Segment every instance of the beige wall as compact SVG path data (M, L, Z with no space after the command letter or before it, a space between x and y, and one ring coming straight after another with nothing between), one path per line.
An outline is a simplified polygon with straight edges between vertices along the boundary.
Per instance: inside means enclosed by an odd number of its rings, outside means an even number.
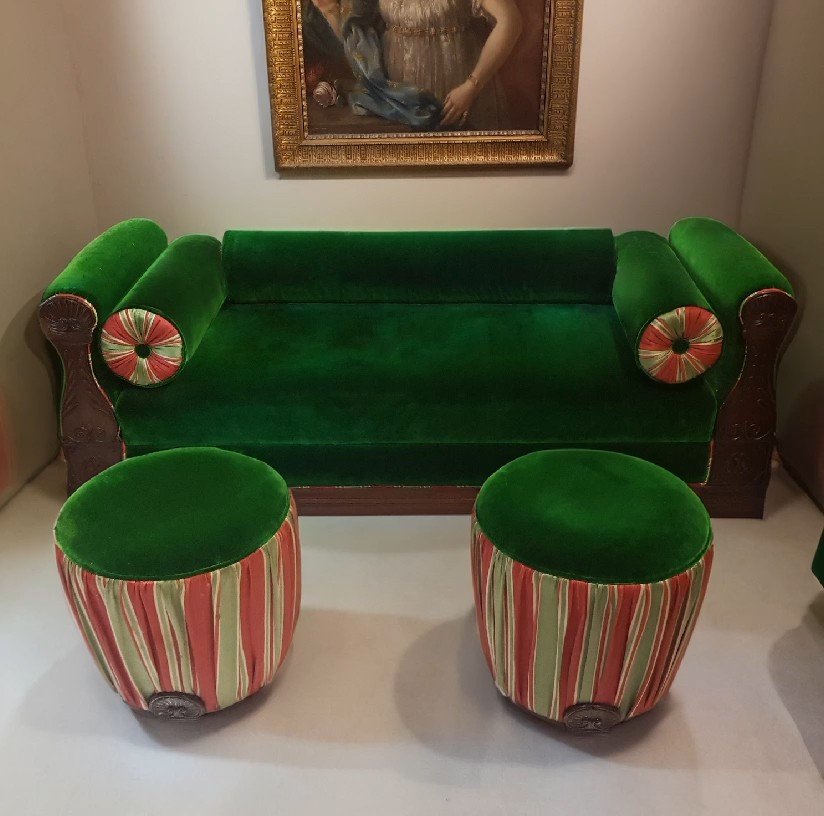
M98 218L103 225L138 214L155 217L172 235L197 229L218 234L227 227L391 228L521 227L561 225L668 228L677 217L706 213L736 224L771 0L586 0L576 162L570 173L536 172L364 177L275 177L272 166L260 0L73 0L67 3L84 104Z
M820 503L824 504L824 343L821 332L824 325L824 175L824 50L821 39L824 28L824 3L820 0L777 0L764 71L742 213L742 230L781 265L793 282L801 305L802 320L784 359L779 378L779 436L782 455Z
M0 484L0 504L56 453L56 429L51 365L46 356L45 343L35 322L35 310L42 291L76 248L94 234L96 228L76 80L70 58L67 32L58 1L7 3L0 28L0 238L2 253L0 260Z

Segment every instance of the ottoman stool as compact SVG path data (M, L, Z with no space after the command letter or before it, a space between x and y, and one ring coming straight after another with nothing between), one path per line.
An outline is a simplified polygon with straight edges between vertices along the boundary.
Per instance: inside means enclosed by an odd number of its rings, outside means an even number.
M300 557L297 518L290 492L282 478L268 465L237 453L210 448L185 448L154 453L122 461L81 486L65 503L55 527L57 561L66 596L88 648L109 683L131 707L170 719L192 719L227 707L253 694L272 680L288 652L300 606Z
M529 454L506 465L487 480L477 498L473 520L472 565L477 618L483 651L499 691L518 705L547 720L561 722L576 732L607 732L616 724L650 710L669 689L686 649L702 603L712 563L712 532L707 510L684 482L654 464L618 453L583 450L555 450Z

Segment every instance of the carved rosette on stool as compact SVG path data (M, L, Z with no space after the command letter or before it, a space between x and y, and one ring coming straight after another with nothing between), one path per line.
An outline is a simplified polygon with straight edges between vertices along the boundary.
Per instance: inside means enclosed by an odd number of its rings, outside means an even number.
M578 733L606 733L617 724L651 710L669 690L687 648L702 604L712 564L711 532L707 512L686 485L656 465L607 451L543 451L514 461L489 478L479 494L473 525L471 556L476 609L482 649L498 690L520 707ZM678 518L682 529L668 529L670 514ZM623 518L614 516L623 507Z
M264 464L233 453L202 448L160 453L122 462L83 486L68 500L55 529L57 563L63 587L78 626L103 676L128 705L165 719L188 720L226 708L251 695L272 681L288 653L300 607L300 554L296 509L279 476ZM223 477L235 486L238 500L254 492L255 511L272 501L269 517L275 529L266 542L239 559L212 569L202 569L186 576L150 579L112 576L116 564L126 577L132 572L147 573L148 557L136 552L134 543L162 528L167 508L156 504L162 492L168 492L169 481L159 473L155 495L147 485L153 460L161 457L160 465L179 475L181 470L202 468L204 484L192 486L191 497L220 475L213 462L202 459L204 451L211 457L249 461L253 479L269 470L274 478L257 486L249 477L244 481L237 467L225 470ZM199 512L228 519L219 537L204 537L201 548L193 534L183 554L166 556L159 547L154 561L170 572L214 561L242 545L245 531L261 525L238 525L238 508L214 506L213 500ZM100 527L85 523L103 499L110 504L99 513L120 511L127 487L153 518L125 542L122 556L100 541ZM183 518L197 510L185 498L170 496L167 503L177 506ZM169 536L162 547L170 548L181 527L168 522ZM144 472L128 480L121 471L137 466ZM95 483L110 478L112 488Z

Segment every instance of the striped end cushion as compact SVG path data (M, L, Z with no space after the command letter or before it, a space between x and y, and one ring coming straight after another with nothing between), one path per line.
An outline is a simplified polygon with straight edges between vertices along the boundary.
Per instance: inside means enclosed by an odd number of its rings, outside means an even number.
M156 386L168 381L178 373L184 361L184 344L180 332L167 318L142 308L125 308L108 317L102 329L100 339L101 354L108 367L117 376L137 386Z
M720 357L723 345L723 330L717 317L707 309L697 306L683 306L661 315L648 324L640 337L638 353L639 362L643 370L652 378L663 383L674 384L685 382L701 375L713 366Z
M67 599L86 643L106 679L130 707L155 711L151 701L172 693L192 696L206 713L223 709L253 694L272 680L289 650L300 607L301 565L296 509L293 501L284 523L267 543L235 564L184 578L161 581L104 578L76 564L57 546L57 563Z
M515 703L545 719L566 722L576 708L588 703L615 711L616 721L625 720L650 710L667 693L682 660L700 611L712 566L712 548L691 568L665 580L644 584L603 584L562 578L527 567L498 550L473 519L472 563L476 610L483 651L498 689Z

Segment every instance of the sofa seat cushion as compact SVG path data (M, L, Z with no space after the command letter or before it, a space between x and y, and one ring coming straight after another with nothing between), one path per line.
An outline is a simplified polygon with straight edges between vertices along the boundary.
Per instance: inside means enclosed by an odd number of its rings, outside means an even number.
M451 484L480 485L488 475L515 457L536 450L557 447L595 447L633 454L654 461L689 481L705 480L716 409L714 394L700 379L672 388L653 382L639 370L612 305L474 304L249 304L225 306L215 319L192 360L167 388L152 391L122 387L114 398L129 456L175 446L214 445L257 456L274 465L290 485Z

